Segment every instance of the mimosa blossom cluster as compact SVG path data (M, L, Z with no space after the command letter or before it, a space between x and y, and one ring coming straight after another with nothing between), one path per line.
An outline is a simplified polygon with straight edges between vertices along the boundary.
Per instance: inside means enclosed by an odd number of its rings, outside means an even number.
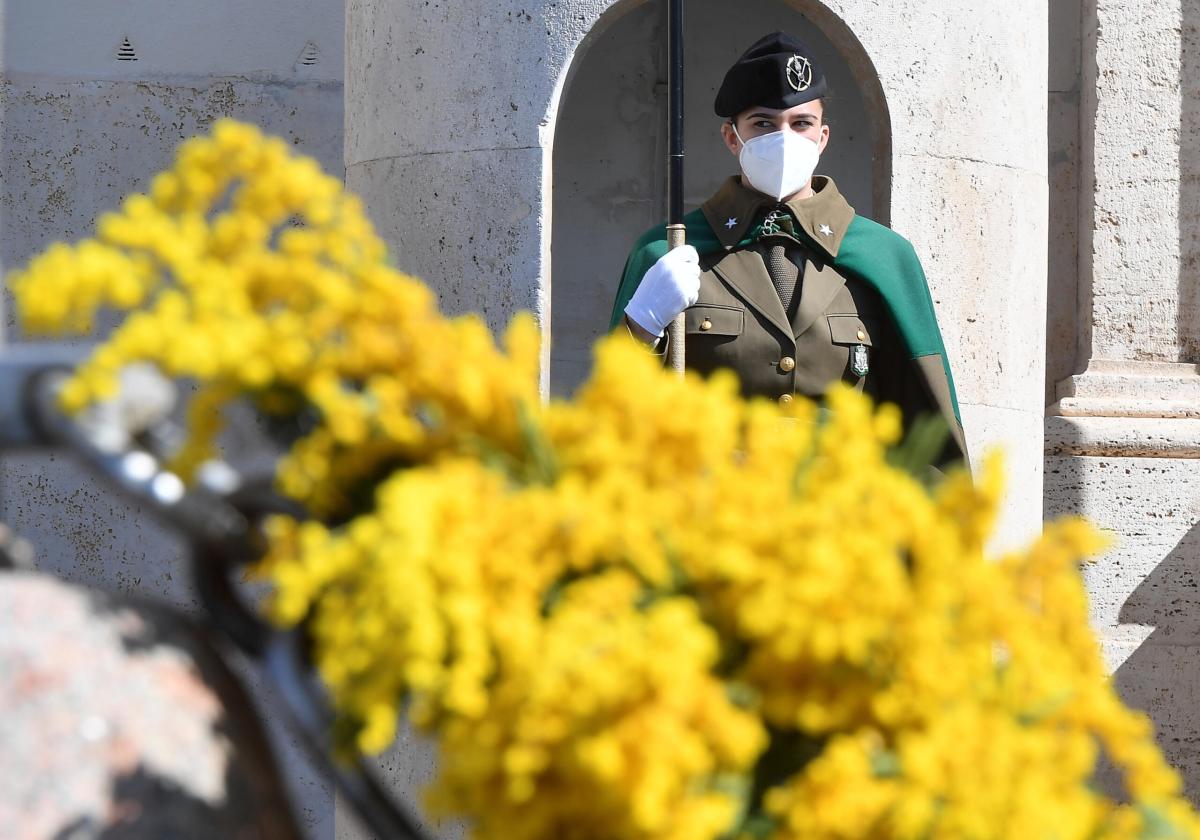
M935 484L892 465L902 426L895 410L838 387L822 406L742 401L731 377L676 379L640 348L618 335L600 343L593 376L572 400L543 402L538 391L539 332L530 318L517 319L498 345L478 318L445 319L425 286L391 267L358 202L310 161L248 126L226 121L182 147L173 168L98 223L95 239L51 248L11 278L22 322L35 331L86 333L103 309L129 313L62 393L72 412L111 395L123 366L145 362L194 385L188 440L178 459L183 474L213 453L224 410L238 400L304 428L279 465L278 488L308 508L311 519L274 518L260 571L272 584L267 608L280 626L305 628L350 747L373 753L390 746L402 716L438 739L438 773L427 798L433 812L466 818L478 840L768 840L1200 837L1200 824L1154 742L1149 722L1117 699L1091 632L1078 565L1103 542L1083 521L1054 522L1028 549L989 560L984 551L1002 491L1000 464L990 460L974 482L961 470ZM1118 773L1125 795L1114 801L1092 783L1102 753Z

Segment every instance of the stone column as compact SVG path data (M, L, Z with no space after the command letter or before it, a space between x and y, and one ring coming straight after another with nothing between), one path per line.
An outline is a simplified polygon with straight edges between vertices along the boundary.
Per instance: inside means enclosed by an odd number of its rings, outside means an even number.
M400 0L351 0L347 2L345 154L347 187L361 195L400 268L424 279L438 294L445 312L479 312L498 330L519 310L532 310L544 324L549 324L549 151L562 74L575 47L604 4L600 3L455 3L439 0L421 5Z
M1047 177L1046 133L1047 47L1047 3L1029 0L1007 5L1002 16L986 5L955 4L952 12L935 4L912 2L882 4L844 0L835 9L859 37L874 62L891 111L893 156L892 227L910 239L924 263L957 384L963 421L973 462L994 446L1004 451L1009 484L995 547L1021 545L1041 529L1042 507L1046 275Z
M1058 382L1053 416L1088 418L1183 418L1200 416L1200 377L1195 363L1200 329L1196 323L1195 294L1185 287L1199 251L1193 229L1200 211L1194 181L1196 163L1185 159L1196 141L1195 102L1187 103L1181 89L1184 49L1180 3L1156 4L1153 9L1115 0L1092 0L1084 5L1084 53L1081 208L1084 235L1080 250L1078 356L1083 372ZM1187 49L1196 49L1194 20Z
M1200 562L1200 357L1196 267L1200 252L1196 230L1200 217L1200 113L1195 78L1200 65L1200 4L1194 0L1146 5L1117 0L1085 0L1081 5L1082 56L1079 144L1079 254L1075 373L1057 382L1046 425L1047 510L1055 514L1081 514L1114 533L1114 548L1085 570L1092 601L1092 618L1123 697L1152 714L1166 755L1181 770L1193 801L1200 793L1200 715L1192 702L1200 671L1200 596L1196 595Z

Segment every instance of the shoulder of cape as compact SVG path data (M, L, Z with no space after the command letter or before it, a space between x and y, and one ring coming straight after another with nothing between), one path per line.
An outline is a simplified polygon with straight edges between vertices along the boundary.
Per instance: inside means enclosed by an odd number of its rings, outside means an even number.
M920 264L913 246L905 237L888 227L872 220L856 214L852 219L851 223L842 241L842 245L835 263L845 260L856 262L867 260L890 263L895 267L902 267L911 270L920 271ZM924 282L923 271L920 279Z
M618 289L610 322L610 329L618 324L625 307L645 274L668 250L665 224L660 224L645 232L634 244L627 259ZM699 208L686 214L684 218L686 242L694 247L702 255L718 250L723 247Z
M889 305L913 356L945 352L942 342L926 277L914 247L906 238L881 224L856 215L843 239L834 266L855 275L874 286Z
M955 415L960 416L954 382L927 280L919 259L913 246L905 237L878 223L856 215L842 240L834 265L840 270L856 275L876 288L892 313L899 331L908 348L911 358L933 355L940 355Z

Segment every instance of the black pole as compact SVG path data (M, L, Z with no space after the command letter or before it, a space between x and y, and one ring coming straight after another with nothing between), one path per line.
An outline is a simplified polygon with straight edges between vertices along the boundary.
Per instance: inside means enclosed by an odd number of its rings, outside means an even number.
M667 0L668 90L668 139L669 151L667 181L668 207L667 221L670 226L683 224L683 169L684 147L683 124L683 0Z
M685 229L683 221L683 170L684 148L683 121L683 0L666 0L667 6L668 119L667 236L668 246L673 249L685 243ZM684 369L684 317L681 313L667 328L668 344L667 354L669 366L681 375Z

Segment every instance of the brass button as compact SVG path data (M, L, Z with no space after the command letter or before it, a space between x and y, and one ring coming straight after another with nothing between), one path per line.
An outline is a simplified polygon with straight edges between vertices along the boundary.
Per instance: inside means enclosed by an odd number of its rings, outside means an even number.
M795 360L791 357L785 357L780 360L779 366L783 372L791 372L795 367Z
M785 405L791 403L793 400L793 395L785 393L779 397L779 403Z
M700 325L700 331L706 331L712 329L712 322L707 318L702 321Z
M857 331L857 340L862 341L866 339L866 333L861 329Z

